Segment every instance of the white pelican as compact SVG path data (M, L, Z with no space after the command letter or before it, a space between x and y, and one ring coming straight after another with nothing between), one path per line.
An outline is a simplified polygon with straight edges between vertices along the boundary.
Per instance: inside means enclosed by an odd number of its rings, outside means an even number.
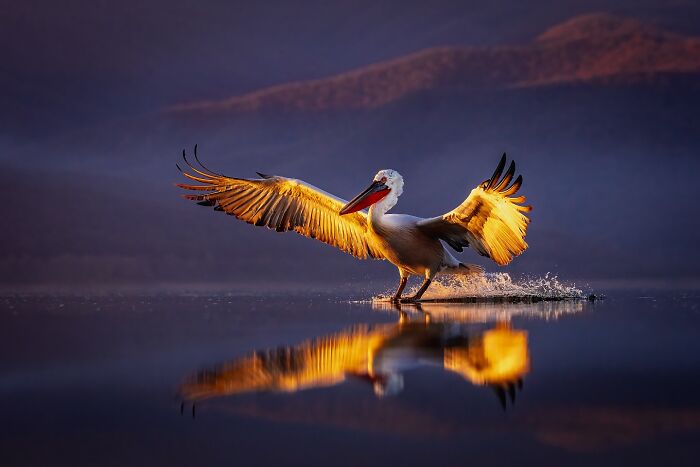
M379 171L368 188L348 202L321 190L301 180L259 173L259 180L228 177L207 169L199 160L195 145L195 158L202 168L192 166L183 150L183 158L193 173L180 172L201 185L176 184L183 189L203 191L205 193L183 195L187 199L194 200L257 226L265 226L280 232L292 230L305 236L317 239L361 259L371 258L388 260L399 269L400 282L392 300L413 301L419 300L437 274L475 274L483 271L480 266L463 264L448 251L442 241L460 253L467 245L501 265L505 265L528 247L524 240L529 220L523 213L531 210L531 206L524 206L525 196L511 197L521 188L522 176L518 176L512 183L516 167L513 161L502 178L506 162L505 152L491 177L474 188L462 204L444 215L428 219L402 214L386 214L396 203L403 190L403 178L397 171L389 169ZM410 275L422 276L425 280L414 296L402 299L401 295ZM369 210L366 215L362 210L368 206Z

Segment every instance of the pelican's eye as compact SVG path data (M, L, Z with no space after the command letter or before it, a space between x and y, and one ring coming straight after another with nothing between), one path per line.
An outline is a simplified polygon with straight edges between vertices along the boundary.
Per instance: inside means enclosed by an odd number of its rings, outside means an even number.
M381 178L381 182L384 183L386 183L387 179L387 177L385 176Z

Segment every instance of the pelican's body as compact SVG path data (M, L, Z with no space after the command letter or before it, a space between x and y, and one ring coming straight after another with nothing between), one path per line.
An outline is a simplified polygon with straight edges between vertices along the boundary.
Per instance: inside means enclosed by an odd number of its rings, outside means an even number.
M427 219L403 214L389 214L403 191L403 178L395 170L379 170L369 188L348 202L299 180L261 174L261 179L242 179L223 176L205 168L197 169L186 161L195 174L182 173L187 177L205 185L177 185L185 189L207 191L199 195L184 195L189 199L225 212L254 225L265 226L280 231L292 230L336 247L359 258L386 259L397 267L400 275L400 284L393 298L399 300L409 276L416 275L425 278L422 286L409 300L419 300L438 273L473 274L483 272L479 266L465 264L456 259L444 245L461 252L467 245L503 266L527 248L524 238L529 220L523 213L532 208L521 205L525 197L511 197L521 186L522 176L511 183L515 170L514 162L501 179L506 160L504 154L493 176L472 190L469 196L460 206L441 216ZM368 214L361 212L369 206Z
M382 201L370 207L368 218L368 233L379 249L387 260L398 267L404 275L433 276L442 271L449 268L458 268L460 263L444 246L440 240L429 236L419 229L418 224L423 218L402 214L390 214L382 213L382 206L378 206Z

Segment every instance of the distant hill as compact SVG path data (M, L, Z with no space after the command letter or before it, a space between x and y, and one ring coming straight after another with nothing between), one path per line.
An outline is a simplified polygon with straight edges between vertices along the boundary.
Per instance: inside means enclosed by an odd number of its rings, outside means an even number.
M253 92L220 100L185 103L171 107L168 111L179 115L196 114L243 113L261 111L309 111L373 109L423 91L446 89L487 89L538 86L571 83L635 83L652 81L667 74L700 74L700 38L680 36L633 19L621 18L603 13L595 13L576 17L546 30L528 45L483 47L450 46L426 49L410 55L364 67L326 78L282 84Z

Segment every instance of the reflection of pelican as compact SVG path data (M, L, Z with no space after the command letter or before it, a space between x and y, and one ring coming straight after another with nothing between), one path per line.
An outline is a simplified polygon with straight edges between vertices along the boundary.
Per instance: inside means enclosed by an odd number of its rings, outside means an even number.
M523 213L531 209L524 205L525 197L513 197L521 187L522 176L515 177L515 165L513 161L503 175L507 158L504 154L491 178L479 184L459 206L444 215L428 219L400 214L386 214L396 203L403 190L403 178L394 170L379 170L368 188L348 203L300 180L261 174L259 180L228 177L210 171L204 167L197 168L184 159L192 172L182 174L199 185L178 184L182 188L201 192L184 196L257 226L265 226L280 232L290 230L334 246L359 258L387 259L398 268L401 282L392 299L399 300L410 275L422 276L425 280L415 295L406 300L419 300L437 273L468 275L482 271L479 266L465 264L456 259L442 242L459 252L469 246L503 266L528 247L524 240L529 220ZM362 210L368 207L370 211L366 215Z
M185 397L193 400L252 392L268 391L291 392L312 388L336 385L352 377L371 383L377 396L395 394L403 388L403 372L419 366L438 366L460 375L476 385L489 385L495 388L504 403L506 391L514 398L516 385L521 387L523 376L529 371L529 359L526 332L501 325L485 331L470 331L466 326L453 323L414 322L403 320L399 323L373 326L357 326L339 333L311 340L296 346L256 352L246 357L229 362L214 370L201 371L182 386L182 392Z

